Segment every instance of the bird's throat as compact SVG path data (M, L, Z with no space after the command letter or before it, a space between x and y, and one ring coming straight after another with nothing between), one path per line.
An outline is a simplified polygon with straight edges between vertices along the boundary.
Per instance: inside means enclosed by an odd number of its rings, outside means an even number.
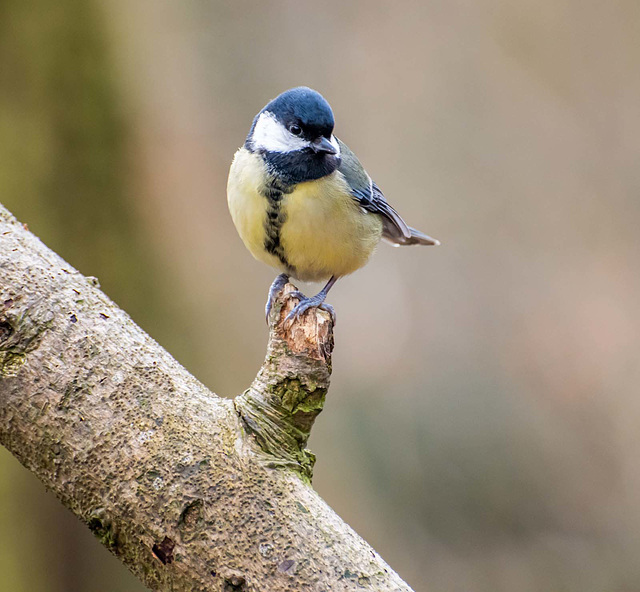
M271 175L275 177L284 185L292 185L321 178L330 174L337 169L340 163L340 156L323 153L315 153L309 149L288 152L263 152L262 156Z

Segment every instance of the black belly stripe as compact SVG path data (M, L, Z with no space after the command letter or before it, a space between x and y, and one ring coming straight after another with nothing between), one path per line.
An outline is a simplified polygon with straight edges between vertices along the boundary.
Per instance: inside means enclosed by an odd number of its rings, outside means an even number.
M265 232L265 239L264 244L266 251L278 258L291 275L295 275L295 268L288 262L283 248L280 242L280 233L282 226L286 220L286 214L281 207L284 195L292 192L294 187L285 185L275 180L273 180L266 184L262 191L267 201L267 206L264 224Z

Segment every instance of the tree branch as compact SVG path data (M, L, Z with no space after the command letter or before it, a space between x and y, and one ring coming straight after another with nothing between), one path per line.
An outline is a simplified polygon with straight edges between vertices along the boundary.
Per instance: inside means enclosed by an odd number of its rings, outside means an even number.
M171 592L216 590L256 592L352 590L411 591L379 555L330 509L309 485L314 456L304 447L329 385L330 358L333 342L331 320L326 314L312 309L290 328L281 321L294 304L286 286L271 314L267 359L251 387L234 401L221 399L206 389L97 288L95 280L87 279L43 245L0 205L0 441L51 490L151 589Z
M249 389L235 399L235 406L248 429L255 437L264 454L261 459L268 467L287 467L300 472L301 476L310 481L315 457L305 446L315 419L322 409L330 379L333 342L333 329L330 314L316 309L311 309L292 325L283 320L295 305L294 298L287 298L287 294L295 290L293 285L287 284L272 308L269 320L270 333L266 358L255 380Z

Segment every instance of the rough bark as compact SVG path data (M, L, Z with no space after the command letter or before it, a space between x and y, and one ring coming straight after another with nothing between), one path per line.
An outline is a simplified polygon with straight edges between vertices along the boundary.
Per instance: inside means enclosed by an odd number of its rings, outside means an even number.
M43 481L149 588L160 591L322 591L345 590L411 591L378 554L332 511L310 486L313 455L304 448L314 419L320 411L329 384L332 329L330 317L314 309L290 327L282 320L294 303L283 290L271 314L269 346L265 362L252 386L234 401L222 399L207 390L98 289L97 282L82 275L42 244L0 205L0 442Z

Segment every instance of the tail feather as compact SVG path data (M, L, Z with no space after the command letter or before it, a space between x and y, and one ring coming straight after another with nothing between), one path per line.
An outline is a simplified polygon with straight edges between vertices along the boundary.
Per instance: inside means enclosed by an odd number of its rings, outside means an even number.
M411 237L406 244L413 245L411 244L430 245L436 246L440 245L440 241L429 236L413 228L409 227L411 233Z
M411 227L407 227L411 236L408 236L398 231L397 227L387 222L385 218L383 218L383 239L395 246L420 245L440 245L440 241L429 236Z

